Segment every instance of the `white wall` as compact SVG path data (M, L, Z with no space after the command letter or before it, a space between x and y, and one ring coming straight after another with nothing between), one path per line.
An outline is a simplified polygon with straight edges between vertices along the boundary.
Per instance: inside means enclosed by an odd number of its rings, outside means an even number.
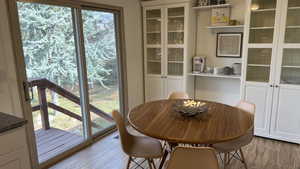
M13 114L17 116L22 117L22 111L21 104L19 100L19 95L17 87L17 79L15 66L14 61L14 57L10 35L9 23L7 13L6 4L4 0L0 0L0 22L1 20L0 29L0 111L3 112Z
M240 98L240 81L236 79L210 78L198 77L197 76L196 97L198 98L212 101L216 101L232 105L236 103ZM197 16L198 27L197 34L196 55L201 56L207 56L207 66L213 67L216 66L230 66L234 63L241 63L241 59L221 58L216 57L216 31L210 30L206 27L210 25L211 10L202 10L197 12L198 18ZM227 1L233 5L231 12L231 19L235 19L244 23L244 13L246 4L246 0L231 0ZM237 29L225 30L219 30L225 33L225 31L234 32L240 32L244 29Z
M125 41L127 61L127 69L129 104L129 108L132 108L137 105L143 103L143 90L142 47L142 39L141 8L138 0L90 0L90 2L113 5L118 6L124 7L125 23ZM13 50L11 44L10 30L8 24L7 8L6 7L5 0L0 0L0 22L1 20L0 29L0 111L17 115L22 117L21 109L21 105L18 100L19 94L17 90L16 69L14 65L14 61Z

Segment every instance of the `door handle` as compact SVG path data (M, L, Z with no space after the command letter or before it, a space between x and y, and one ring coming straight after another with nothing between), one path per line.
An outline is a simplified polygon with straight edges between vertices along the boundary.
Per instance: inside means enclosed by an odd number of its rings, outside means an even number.
M25 99L25 101L30 101L30 97L28 89L28 83L27 82L23 82L23 87Z

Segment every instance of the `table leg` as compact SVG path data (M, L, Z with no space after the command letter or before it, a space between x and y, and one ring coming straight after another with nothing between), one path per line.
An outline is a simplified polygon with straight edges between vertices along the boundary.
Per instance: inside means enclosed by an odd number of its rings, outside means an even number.
M169 153L167 150L164 150L164 153L161 161L158 169L162 169L163 166Z

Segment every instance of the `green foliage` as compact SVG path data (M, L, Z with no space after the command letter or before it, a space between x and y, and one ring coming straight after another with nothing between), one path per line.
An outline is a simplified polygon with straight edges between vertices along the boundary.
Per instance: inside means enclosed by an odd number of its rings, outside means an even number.
M23 47L25 58L27 73L28 78L46 78L60 85L66 85L77 86L78 82L78 75L75 43L74 36L74 32L71 8L62 7L32 3L28 3L18 2L19 15L22 35ZM83 26L88 75L89 83L98 83L104 87L113 83L116 81L116 77L111 76L117 72L114 20L113 14L103 12L83 11L82 13L84 24Z

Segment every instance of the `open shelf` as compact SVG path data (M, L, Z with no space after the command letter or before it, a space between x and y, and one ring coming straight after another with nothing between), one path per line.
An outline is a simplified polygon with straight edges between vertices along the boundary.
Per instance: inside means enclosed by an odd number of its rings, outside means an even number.
M226 29L229 28L227 29L232 28L244 28L244 25L231 25L227 26L210 26L206 28L211 29Z
M147 60L147 62L160 63L162 61L158 60Z
M270 65L258 64L248 64L248 66L257 67L270 67Z
M268 29L274 29L274 27L252 27L249 29L255 30Z
M146 48L161 48L161 44L146 44Z
M172 31L168 31L168 33L184 33L184 30L170 30Z
M295 68L299 69L300 67L300 66L289 66L285 65L281 67L284 68Z
M276 9L275 8L272 8L268 9L263 9L251 10L251 12L263 12L276 11Z
M158 34L162 32L159 31L151 31L147 32L147 34Z
M176 16L168 16L169 19L176 18L184 18L184 15L180 15Z
M148 20L161 20L161 17L152 17L150 18L145 18Z
M182 44L168 44L167 47L170 48L184 48L184 45Z
M219 8L230 7L233 5L229 4L219 4L221 5L216 5L202 6L196 6L192 8L196 10L206 9Z
M218 78L222 78L235 79L240 79L241 77L241 75L227 75L221 74L205 73L191 73L188 75L193 76L208 77Z
M287 29L299 29L300 27L300 26L286 26Z
M300 7L288 7L288 10L300 10Z
M168 63L176 63L183 64L185 62L181 61L168 61Z

